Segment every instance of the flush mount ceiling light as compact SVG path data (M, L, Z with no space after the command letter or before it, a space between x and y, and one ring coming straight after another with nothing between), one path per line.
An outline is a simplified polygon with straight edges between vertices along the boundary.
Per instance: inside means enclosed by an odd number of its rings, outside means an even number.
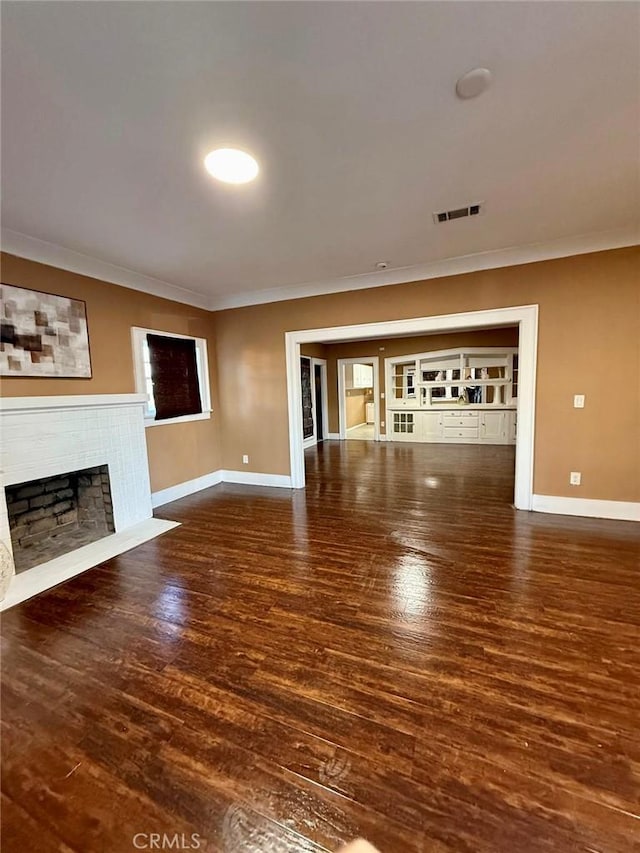
M255 179L259 171L258 163L251 155L239 149L227 148L212 150L206 157L204 161L205 168L215 178L226 183L237 184L247 183Z
M480 67L471 70L460 77L456 84L456 93L462 99L469 99L477 97L485 91L491 83L492 79L492 74L489 69Z

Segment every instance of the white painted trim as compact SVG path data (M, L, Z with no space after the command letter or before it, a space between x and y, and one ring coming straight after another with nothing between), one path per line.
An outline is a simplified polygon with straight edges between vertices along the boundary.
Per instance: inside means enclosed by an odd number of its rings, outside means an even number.
M315 410L314 402L315 396L314 379L312 367L312 357L300 353L300 376L302 372L302 361L308 361L309 365L311 390L311 410L313 425L313 430L312 435L307 438L303 438L303 449L305 450L311 447L316 446L317 442L315 423Z
M328 402L327 379L327 360L310 356L301 353L300 359L307 359L310 363L310 372L312 405L313 435L303 440L303 450L318 445L317 434L316 409L316 393L315 366L321 366L322 385L321 389L323 410L323 421L322 430L324 439L328 434Z
M222 470L222 482L228 483L285 488L292 488L290 475L270 474L246 471L242 471Z
M305 483L303 443L302 394L300 374L300 364L301 350L300 343L295 332L291 333L286 332L285 337L285 350L288 408L290 457L292 486L296 488L303 488ZM302 470L302 477L300 482L300 470Z
M3 227L1 234L2 249L7 253L167 299L213 311L308 297L431 279L483 270L500 268L632 246L640 243L640 230L636 225L625 228L560 238L556 240L503 248L372 273L365 273L328 280L303 283L245 293L221 296L200 293L177 284L154 278L43 240Z
M314 423L314 429L317 435L317 430L315 406L316 395L315 378L315 366L320 366L321 370L322 383L321 390L322 398L323 420L322 429L323 439L328 436L328 392L327 363L326 359L311 357L312 384ZM316 438L315 444L317 444L317 437Z
M172 424L203 420L211 418L211 410L207 409L200 413L196 414L163 419L158 420L149 418L144 418L144 426L147 428Z
M500 268L632 246L640 243L640 229L635 225L626 228L575 236L533 244L502 248L460 256L379 272L358 274L330 280L310 282L247 293L212 298L210 306L212 311L316 296L432 279L484 270Z
M23 233L3 228L1 234L2 250L10 254L82 275L97 279L181 303L211 310L211 297L170 282L155 278L73 250L68 248L32 237Z
M338 433L328 433L328 439L331 440L340 440L340 434Z
M66 554L22 572L14 576L6 596L0 605L1 612L104 562L179 526L178 522L154 518L149 518L123 531L110 535Z
M532 509L537 512L586 517L633 521L640 522L640 502L629 502L542 495L533 495Z
M534 448L536 369L537 360L538 309L537 304L462 313L364 324L285 332L285 345L287 380L291 482L293 488L305 488L304 456L302 450L302 421L299 370L300 344L344 341L419 334L512 325L519 325L519 371L518 430L516 442L516 459L514 503L517 509L532 509Z
M167 331L133 326L131 330L131 337L135 384L137 392L145 396L145 427L198 420L209 419L211 410L210 375L207 340L200 337L175 333ZM149 334L170 338L174 338L193 341L196 349L196 364L201 406L201 412L194 414L156 420L151 414L148 404L143 350Z
M58 411L68 409L79 409L113 407L134 406L144 406L146 402L146 394L106 394L24 397L0 398L0 411L10 414L40 410Z
M345 366L349 364L372 364L373 368L374 424L374 441L378 441L380 433L379 400L380 389L379 388L379 355L369 356L343 358L337 359L338 389L339 429L339 438L345 441L347 432L346 423L346 407Z
M159 507L189 495L218 484L222 482L222 471L218 470L205 475L201 476L152 493L151 497L153 508Z
M286 475L267 474L248 471L237 471L220 469L203 476L186 481L156 492L152 493L152 506L156 508L200 491L222 483L228 483L285 488L291 488L291 478Z

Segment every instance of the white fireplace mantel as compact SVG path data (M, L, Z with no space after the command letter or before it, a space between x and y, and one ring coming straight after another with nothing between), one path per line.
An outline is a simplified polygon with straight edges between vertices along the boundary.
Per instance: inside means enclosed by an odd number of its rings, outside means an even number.
M132 394L73 395L59 396L25 397L6 398L0 399L0 413L12 414L46 409L52 411L56 411L68 409L83 409L128 406L143 406L147 400L144 394L130 393Z

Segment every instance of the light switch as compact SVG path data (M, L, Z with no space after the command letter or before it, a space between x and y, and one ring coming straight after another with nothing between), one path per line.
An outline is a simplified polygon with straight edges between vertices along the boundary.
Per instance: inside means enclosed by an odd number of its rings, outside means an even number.
M585 404L585 395L580 394L576 394L574 397L574 408L584 408Z

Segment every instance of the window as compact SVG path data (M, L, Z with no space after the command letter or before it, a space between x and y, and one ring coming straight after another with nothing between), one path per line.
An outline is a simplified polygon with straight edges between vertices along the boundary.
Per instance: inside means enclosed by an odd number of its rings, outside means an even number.
M134 327L132 331L136 390L146 395L145 425L150 426L158 424L210 418L210 395L208 377L207 348L205 339Z

